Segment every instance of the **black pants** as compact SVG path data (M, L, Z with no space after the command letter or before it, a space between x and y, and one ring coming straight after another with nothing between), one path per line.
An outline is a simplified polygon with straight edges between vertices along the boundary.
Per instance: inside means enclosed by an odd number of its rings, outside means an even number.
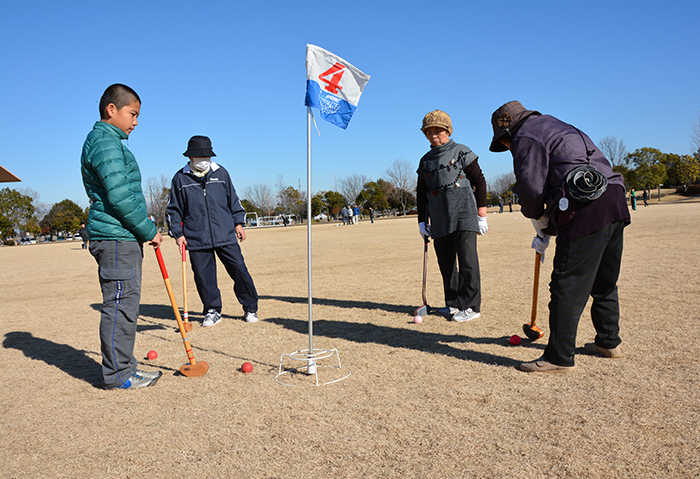
M446 305L461 310L471 309L476 312L480 312L481 297L480 282L480 272L477 251L477 233L469 231L456 231L444 237L434 239L434 247L442 277Z
M617 285L620 269L623 246L623 231L626 223L620 221L609 225L599 231L575 240L557 243L550 286L551 298L549 305L550 314L549 318L550 336L544 355L547 361L562 366L573 366L576 337L579 320L590 295L593 299L591 310L592 323L596 331L595 343L602 348L613 349L621 343L619 335L619 306Z
M193 250L189 251L195 281L199 296L204 306L204 312L213 309L221 313L222 307L221 294L217 284L216 255L221 260L228 274L234 282L233 290L239 302L246 312L257 312L258 306L258 295L251 276L246 267L239 245L235 243L230 245L204 250Z

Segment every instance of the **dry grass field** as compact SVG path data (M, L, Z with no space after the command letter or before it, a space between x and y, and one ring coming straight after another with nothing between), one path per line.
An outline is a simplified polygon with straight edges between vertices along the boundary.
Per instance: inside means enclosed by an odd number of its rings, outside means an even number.
M420 305L423 247L414 217L380 220L344 227L328 223L313 225L314 348L335 349L350 376L334 384L314 386L312 376L288 374L292 387L275 382L281 356L308 347L306 227L249 229L242 249L260 296L259 323L245 324L223 268L218 272L224 303L223 322L213 328L201 328L201 305L188 269L189 310L195 325L189 336L196 359L208 362L211 370L204 377L188 378L178 372L187 359L153 250L145 246L142 303L135 352L144 369L164 371L156 387L132 391L100 390L99 291L96 262L77 242L0 248L0 338L2 342L0 420L5 439L0 450L0 478L558 478L700 478L700 202L690 200L640 206L627 230L620 286L624 359L614 360L586 355L582 345L594 338L588 310L582 315L577 342L577 373L568 376L522 373L517 364L539 357L548 338L511 347L508 340L530 317L534 260L531 223L519 213L489 214L490 232L479 240L483 296L482 317L469 323L455 323L433 314L416 326L410 313ZM163 252L178 302L182 305L182 263L173 239L163 243ZM429 252L427 300L434 308L444 305L433 249ZM540 324L547 333L548 282L553 245L542 268L538 305ZM340 370L319 367L319 380L331 379ZM250 375L239 371L245 360L255 365ZM149 349L159 352L156 361L144 359Z

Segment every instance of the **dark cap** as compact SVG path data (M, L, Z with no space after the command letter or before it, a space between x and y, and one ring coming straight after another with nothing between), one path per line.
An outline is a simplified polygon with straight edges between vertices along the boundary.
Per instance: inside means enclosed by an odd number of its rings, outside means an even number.
M494 135L489 150L493 152L502 152L508 149L498 140L506 134L513 134L523 121L532 114L542 115L536 111L526 110L519 101L510 101L499 108L493 113L491 122L493 127Z
M212 149L211 141L208 137L204 136L193 136L188 143L188 149L183 155L187 157L193 158L208 157L212 157L216 156Z

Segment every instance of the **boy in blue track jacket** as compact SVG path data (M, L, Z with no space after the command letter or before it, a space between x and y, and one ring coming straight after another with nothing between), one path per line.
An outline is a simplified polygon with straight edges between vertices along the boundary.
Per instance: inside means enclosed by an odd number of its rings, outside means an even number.
M245 213L227 170L210 159L215 156L209 138L205 136L193 136L189 141L187 150L183 155L191 159L173 178L166 212L170 235L175 238L179 249L183 243L189 252L197 290L204 307L205 316L202 326L214 326L220 322L222 305L221 294L217 284L216 255L220 259L234 283L233 290L244 311L245 322L257 322L258 296L253 280L246 267L238 241L244 241L246 236L243 226L245 222Z

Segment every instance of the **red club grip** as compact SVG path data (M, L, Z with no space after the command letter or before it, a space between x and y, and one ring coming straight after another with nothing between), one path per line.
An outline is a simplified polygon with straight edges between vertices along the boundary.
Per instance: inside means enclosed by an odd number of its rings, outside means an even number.
M168 275L163 259L160 249L161 248L156 248L155 251L156 256L158 261L161 272L164 279L169 279Z

